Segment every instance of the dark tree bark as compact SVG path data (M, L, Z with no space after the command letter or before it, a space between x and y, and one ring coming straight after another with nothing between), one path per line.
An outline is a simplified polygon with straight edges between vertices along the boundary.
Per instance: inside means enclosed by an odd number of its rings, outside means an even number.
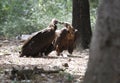
M73 12L72 16L73 14L72 18L73 16L72 20L72 24L74 28L78 29L79 35L79 36L76 42L77 44L77 48L80 48L80 46L84 49L88 48L91 40L91 36L92 34L91 29L90 18L89 5L89 1L87 0L73 0L73 10L72 14Z
M87 72L86 70L84 81L83 83L120 83L120 0L102 0L98 9L98 13L96 26L95 31L93 35L93 36L90 48L90 55L88 65Z

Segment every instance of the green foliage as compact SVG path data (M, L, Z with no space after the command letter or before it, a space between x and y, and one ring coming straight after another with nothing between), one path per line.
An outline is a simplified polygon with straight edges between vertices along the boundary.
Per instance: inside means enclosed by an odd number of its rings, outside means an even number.
M6 37L14 37L18 35L24 34L28 34L42 29L47 27L51 19L55 18L61 21L65 21L72 22L72 0L0 0L0 35L2 35ZM96 20L96 9L98 2L98 0L90 0L91 22L93 28Z
M98 5L98 0L90 0L90 15L91 23L92 31L94 29L96 20L96 12Z
M92 31L94 29L96 21L96 8L94 8L90 10L90 15L91 25Z
M66 21L72 22L71 21L71 17L72 11L71 13L72 5L72 1L66 0L0 0L0 31L0 35L4 35L6 37L11 37L16 36L22 34L28 34L42 29L47 27L47 26L51 20L51 19L55 18L59 20Z
M96 8L98 6L99 0L90 0L91 9L92 8Z

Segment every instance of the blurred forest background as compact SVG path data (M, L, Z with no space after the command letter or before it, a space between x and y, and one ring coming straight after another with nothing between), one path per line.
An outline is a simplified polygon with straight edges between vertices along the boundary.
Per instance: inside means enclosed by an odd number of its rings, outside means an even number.
M72 21L72 0L0 0L0 36L7 38L15 37L22 34L29 34L36 31L40 30L47 27L47 26L53 17L61 21L66 21L71 23ZM94 26L96 19L96 12L98 1L99 0L89 0L90 2L90 15L92 30L94 27Z

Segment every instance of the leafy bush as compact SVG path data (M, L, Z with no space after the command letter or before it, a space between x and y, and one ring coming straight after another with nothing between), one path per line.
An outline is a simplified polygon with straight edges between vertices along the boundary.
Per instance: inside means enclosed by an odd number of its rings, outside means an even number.
M44 28L48 25L52 18L56 18L63 21L71 21L71 1L65 0L66 1L56 0L4 0L6 1L1 0L0 3L0 13L1 11L0 18L0 35L4 35L6 37L11 37L16 36L22 34L27 34L40 30Z
M92 30L94 30L95 25L96 21L96 12L98 4L98 0L90 0L90 13L91 25Z
M2 35L6 37L14 37L18 35L24 34L28 34L42 29L47 27L51 19L55 18L61 21L67 21L71 23L72 21L72 0L0 0L0 31L0 35ZM92 9L91 14L91 18L92 26L94 26L95 20L95 11L92 11L95 9Z

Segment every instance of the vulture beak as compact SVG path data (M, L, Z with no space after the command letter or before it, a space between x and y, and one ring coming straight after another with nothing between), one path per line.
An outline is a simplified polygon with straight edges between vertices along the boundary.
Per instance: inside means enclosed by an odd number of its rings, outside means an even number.
M60 24L64 25L65 27L69 26L70 23L66 22L57 22Z
M59 22L61 21L57 22L60 24L64 24L64 22Z

